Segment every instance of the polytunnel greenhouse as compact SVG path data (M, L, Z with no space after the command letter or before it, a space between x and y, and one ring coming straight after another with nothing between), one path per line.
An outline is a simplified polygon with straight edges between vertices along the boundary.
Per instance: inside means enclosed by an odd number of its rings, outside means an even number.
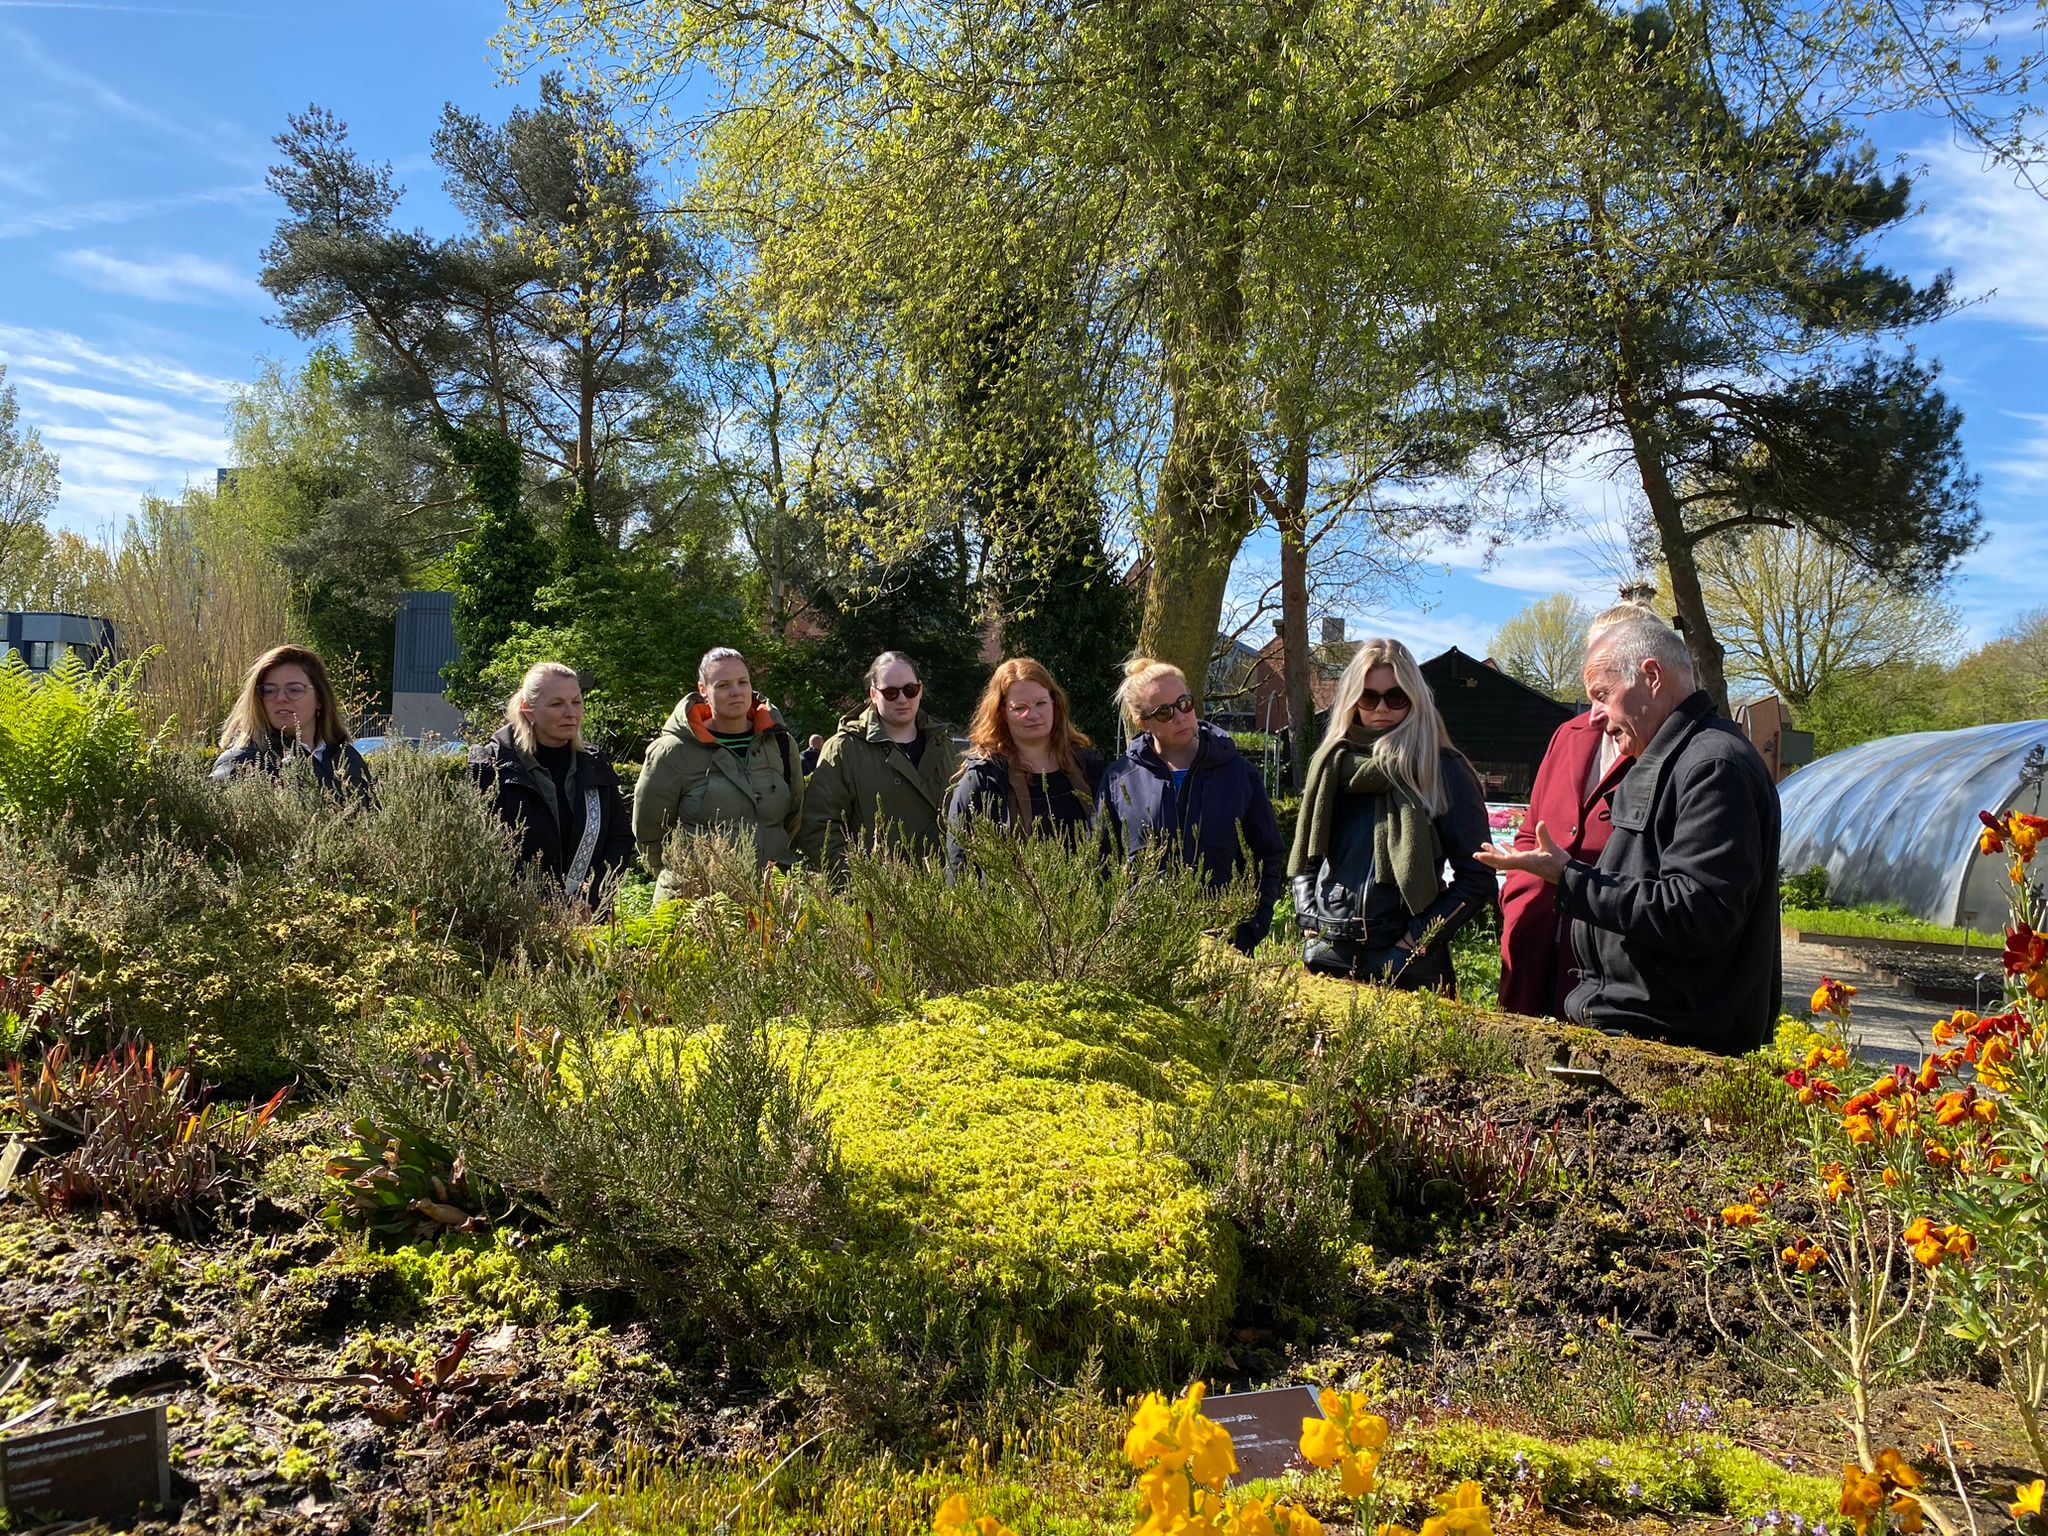
M1781 868L1791 874L1819 865L1827 871L1831 896L1846 903L1890 903L1933 923L1996 929L2008 917L2006 861L1978 856L1979 810L2042 812L2044 753L2048 753L2048 721L2029 721L1888 737L1834 753L1796 772L1781 785L1782 820Z

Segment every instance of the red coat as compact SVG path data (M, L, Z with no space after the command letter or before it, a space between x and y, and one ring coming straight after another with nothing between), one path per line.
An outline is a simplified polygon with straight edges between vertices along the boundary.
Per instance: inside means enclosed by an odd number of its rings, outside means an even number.
M1536 848L1536 823L1546 822L1551 839L1573 858L1594 863L1613 831L1606 795L1625 774L1632 759L1619 759L1589 797L1583 788L1604 737L1586 712L1566 721L1555 732L1534 781L1528 811L1513 841L1518 852ZM1570 924L1560 918L1555 887L1530 873L1509 873L1504 877L1501 894L1502 936L1501 1008L1526 1015L1562 1017L1563 1000L1573 983L1566 970L1575 964L1570 945Z

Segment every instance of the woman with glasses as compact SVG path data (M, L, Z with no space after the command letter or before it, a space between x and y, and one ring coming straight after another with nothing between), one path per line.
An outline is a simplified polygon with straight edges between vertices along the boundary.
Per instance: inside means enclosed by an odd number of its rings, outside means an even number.
M1429 688L1409 650L1395 639L1364 640L1339 679L1324 740L1309 763L1289 867L1307 969L1410 989L1454 990L1449 948L1453 933L1496 899L1496 879L1473 855L1490 840L1482 789L1470 764L1448 740Z
M1247 954L1266 936L1281 883L1285 855L1274 811L1260 774L1224 730L1198 719L1184 673L1170 663L1144 656L1129 660L1115 698L1134 736L1126 752L1107 766L1100 786L1100 822L1118 850L1134 860L1148 847L1161 859L1176 858L1201 869L1212 891L1229 884L1248 858L1255 863L1259 884L1258 907L1233 930L1232 944Z
M998 666L985 689L969 727L970 751L959 768L946 814L950 830L976 817L989 817L1021 834L1057 833L1077 842L1091 821L1104 762L1087 735L1073 724L1066 694L1043 665L1030 658L1013 658ZM948 859L957 864L965 855L956 836L948 836Z
M660 734L649 745L632 803L633 830L646 867L657 876L656 902L675 896L674 880L665 863L665 844L672 828L736 830L752 840L758 868L794 863L794 840L800 826L804 787L796 744L778 712L753 689L749 666L739 650L718 646L701 657L696 690L677 703Z
M924 689L914 661L902 652L885 651L866 669L867 708L842 720L836 733L824 743L807 784L798 851L811 866L834 867L843 862L846 846L882 843L918 858L940 850L940 819L958 757L947 731L919 721Z
M325 665L315 651L295 645L279 645L264 653L249 670L220 737L221 751L212 768L212 778L223 785L242 773L257 772L276 779L291 762L307 764L316 782L331 795L366 803L371 797L371 775L342 717Z

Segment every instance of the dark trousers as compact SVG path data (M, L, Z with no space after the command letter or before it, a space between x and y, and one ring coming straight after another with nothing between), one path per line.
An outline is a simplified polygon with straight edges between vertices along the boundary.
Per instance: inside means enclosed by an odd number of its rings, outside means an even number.
M1439 945L1426 952L1408 951L1393 945L1374 945L1368 942L1318 936L1307 940L1304 947L1304 965L1311 972L1378 984L1402 990L1432 990L1455 997L1455 981L1447 945Z

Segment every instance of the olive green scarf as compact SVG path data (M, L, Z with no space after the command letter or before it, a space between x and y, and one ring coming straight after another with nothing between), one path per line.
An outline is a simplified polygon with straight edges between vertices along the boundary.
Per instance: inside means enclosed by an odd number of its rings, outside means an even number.
M1290 873L1305 873L1327 854L1342 795L1379 795L1387 798L1386 812L1375 817L1372 879L1378 884L1391 880L1399 890L1405 910L1414 915L1423 912L1441 895L1444 852L1432 817L1412 792L1396 784L1371 754L1374 735L1355 723L1343 737L1330 739L1319 748L1309 764L1289 866Z

